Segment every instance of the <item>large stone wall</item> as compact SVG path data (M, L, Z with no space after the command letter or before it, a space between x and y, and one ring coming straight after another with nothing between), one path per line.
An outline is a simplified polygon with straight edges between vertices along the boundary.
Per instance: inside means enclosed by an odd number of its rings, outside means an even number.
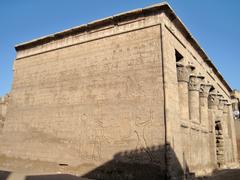
M160 28L156 26L117 35L45 53L15 61L14 68L14 79L7 117L7 121L4 131L5 142L0 151L8 156L30 159L36 159L73 165L86 164L100 164L112 158L117 153L128 150L147 148L147 147L164 145L165 132L164 121L162 72L160 38ZM158 155L160 159L160 163L164 164L164 153Z

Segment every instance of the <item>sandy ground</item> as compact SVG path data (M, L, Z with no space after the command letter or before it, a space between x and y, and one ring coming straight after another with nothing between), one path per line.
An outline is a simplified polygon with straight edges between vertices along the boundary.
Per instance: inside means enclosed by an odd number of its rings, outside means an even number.
M211 177L203 178L205 180L205 179L208 180L240 180L240 169L226 169L228 170L224 170L217 172L213 175Z

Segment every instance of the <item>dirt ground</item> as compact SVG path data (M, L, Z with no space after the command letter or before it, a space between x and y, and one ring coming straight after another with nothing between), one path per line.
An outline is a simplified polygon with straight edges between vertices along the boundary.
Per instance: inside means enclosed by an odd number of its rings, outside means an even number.
M0 171L0 180L87 180L87 179L71 175L67 174L42 174L26 173L14 172L4 171ZM217 172L212 176L210 177L205 177L195 179L197 180L240 180L240 169L235 169L231 170L225 170Z
M87 179L71 175L65 174L42 174L26 173L14 172L4 171L0 171L0 180L87 180ZM240 169L235 169L231 170L225 170L217 172L212 176L210 177L205 177L195 179L197 180L240 180Z
M240 180L240 169L229 169L225 170L219 171L215 173L211 176L209 177L199 178L198 180L202 179L203 180Z

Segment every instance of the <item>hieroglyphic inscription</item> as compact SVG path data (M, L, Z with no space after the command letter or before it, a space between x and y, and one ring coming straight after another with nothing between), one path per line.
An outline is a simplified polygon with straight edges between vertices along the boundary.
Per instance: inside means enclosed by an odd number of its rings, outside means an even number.
M15 76L13 88L13 102L10 107L13 113L9 117L12 123L8 125L17 131L21 130L20 126L24 126L24 129L33 128L61 139L58 145L60 151L62 147L72 149L76 154L73 158L79 157L83 161L103 161L111 157L117 152L128 149L144 149L148 154L148 147L154 145L159 145L164 143L164 126L163 117L162 68L160 49L160 31L158 26L144 29L81 44L26 58L15 62ZM56 150L56 156L62 153ZM67 142L67 147L63 144ZM14 123L17 118L18 122ZM22 136L30 136L26 134Z

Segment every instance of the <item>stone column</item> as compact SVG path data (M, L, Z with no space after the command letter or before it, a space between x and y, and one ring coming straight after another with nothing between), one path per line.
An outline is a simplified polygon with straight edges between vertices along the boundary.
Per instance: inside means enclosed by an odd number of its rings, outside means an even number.
M235 126L234 122L233 115L232 105L228 105L227 108L228 106L228 119L230 124L231 130L230 128L231 134L232 150L233 156L233 160L237 165L238 159L237 147L236 138Z
M203 127L205 127L209 130L208 112L208 100L209 92L212 86L213 85L201 85L200 92L200 121Z
M224 130L223 115L224 102L221 95L218 94L219 102L217 114L215 121L215 129L216 139L217 145L216 143L217 149L216 148L217 156L217 160L219 167L224 167L225 165L226 159L225 155L226 155L225 147Z
M201 139L200 135L201 131L200 126L200 108L199 95L200 87L203 77L191 75L190 77L189 86L189 111L191 126L190 132L191 140L191 150L190 148L192 170L196 170L201 168L201 150L199 147L199 146L201 143Z
M239 117L239 109L238 105L239 107L239 102L237 98L232 98L231 103L232 101L232 107L233 115L234 119L238 119Z
M189 171L190 157L190 146L191 138L190 140L189 120L189 97L188 92L189 76L192 71L195 68L192 66L184 66L178 62L177 67L178 89L179 105L179 114L181 122L181 134L178 135L182 137L183 149L183 159L184 165L183 163L183 168L185 172Z
M189 76L191 72L193 67L191 66L184 66L181 64L177 64L177 69L178 85L179 99L179 103L180 119L184 121L188 121L189 119L189 103L188 90Z
M229 129L230 131L230 125L228 117L228 109L229 111L228 106L231 105L227 100L224 100L223 115L223 121L225 125L226 129L225 127L224 134L229 137L230 137L229 131L230 133Z
M199 97L200 85L202 81L203 77L190 75L189 88L189 108L190 120L193 122L200 123L200 110Z
M209 131L209 124L208 105L208 100L209 92L212 87L212 85L206 84L202 84L200 90L200 122L201 124L202 132L200 132L201 145L200 149L201 149L200 153L202 158L201 157L201 162L202 170L206 170L208 171L211 166L211 146L210 148L211 142L211 137L212 133L213 132Z
M216 145L216 141L215 126L215 122L216 116L218 109L219 100L217 95L214 90L213 92L210 92L208 99L209 115L208 113L209 119L209 126L210 132L212 132L210 136L210 150L211 150L210 154L211 164L212 168L216 168L217 166L217 162Z
M231 139L231 132L230 134L231 130L230 123L228 116L228 106L230 105L227 100L224 100L223 117L223 123L224 131L223 131L225 143L225 157L226 163L234 162L233 161L233 155L232 151L233 151Z

